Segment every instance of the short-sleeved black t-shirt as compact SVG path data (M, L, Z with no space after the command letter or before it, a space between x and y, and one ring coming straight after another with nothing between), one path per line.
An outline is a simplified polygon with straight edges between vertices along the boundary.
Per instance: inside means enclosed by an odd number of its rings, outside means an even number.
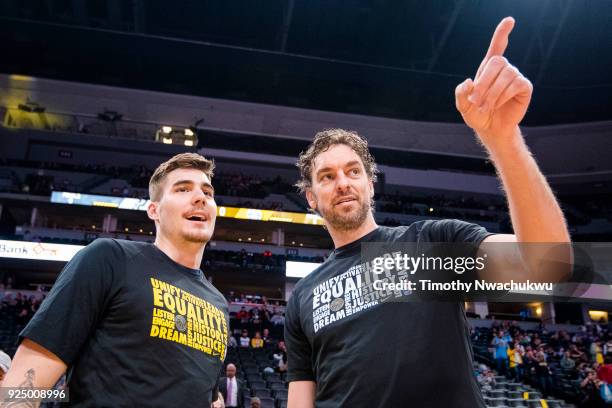
M175 262L153 244L107 239L99 239L77 253L60 274L49 295L20 335L20 339L28 338L54 353L69 366L68 383L70 394L70 405L82 407L187 406L208 406L226 353L229 324L227 300L204 278L202 271L187 268Z
M408 243L461 242L471 243L476 247L488 234L485 229L477 225L455 220L421 221L408 226L394 228L380 227L358 240L335 250L325 262L308 276L298 282L289 301L286 315L285 336L288 352L288 381L313 381L317 382L316 407L390 407L467 408L486 407L473 374L473 355L469 339L469 330L462 302L380 302L348 296L347 291L356 286L354 271L358 270L362 282L369 268L362 267L361 244L371 242L404 242ZM329 308L333 311L334 318L329 318Z

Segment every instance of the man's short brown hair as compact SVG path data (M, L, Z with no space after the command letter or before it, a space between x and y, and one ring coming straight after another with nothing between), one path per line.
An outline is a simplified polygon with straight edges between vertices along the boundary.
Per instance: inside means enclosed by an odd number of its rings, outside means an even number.
M300 179L295 185L302 194L312 187L312 174L314 161L318 155L326 151L334 145L343 144L351 148L360 158L364 166L368 178L374 182L376 181L377 167L374 159L369 150L367 141L354 131L349 131L342 129L327 129L317 133L313 141L306 150L301 153L296 164L300 172Z
M158 201L161 199L162 191L161 187L166 176L171 172L177 169L184 169L182 168L202 170L212 182L213 172L215 165L213 160L209 160L199 154L193 153L182 153L177 155L176 155L167 161L159 165L153 174L149 182L149 193L151 201Z

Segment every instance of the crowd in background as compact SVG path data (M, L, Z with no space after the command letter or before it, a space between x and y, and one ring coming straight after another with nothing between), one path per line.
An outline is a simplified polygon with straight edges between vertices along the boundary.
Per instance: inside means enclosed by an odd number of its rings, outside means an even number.
M153 171L142 164L126 167L103 165L76 165L57 163L2 159L0 163L0 168L5 167L0 173L0 190L38 195L48 195L53 191L88 192L69 178L51 176L46 170L78 172L88 172L126 181L123 186L112 185L105 194L125 197L148 198L148 183ZM466 194L450 196L439 194L422 195L396 191L391 194L377 194L375 198L377 211L391 213L436 217L465 219L475 221L497 222L502 224L508 221L506 204L502 201L482 196L477 197ZM282 194L296 193L292 183L277 176L268 178L236 171L217 171L213 180L217 196L240 197L245 198L233 205L251 208L275 210L283 210L283 204L280 200L266 199L271 193ZM612 221L612 199L604 197L589 197L578 200L571 200L562 203L568 222L572 225L585 225L593 218L606 218ZM22 166L34 170L22 179L9 169L10 166ZM392 226L400 223L389 217L383 224ZM307 211L305 200L297 203ZM225 204L221 198L219 204Z
M582 393L582 406L602 406L604 399L603 395L607 393L612 382L612 334L606 326L598 324L583 325L578 332L572 333L562 330L548 333L545 328L538 331L525 331L515 324L507 321L493 327L490 348L491 355L498 373L519 382L530 378L535 380L544 396L551 395L558 376L573 382ZM486 375L481 379L486 382L491 380Z

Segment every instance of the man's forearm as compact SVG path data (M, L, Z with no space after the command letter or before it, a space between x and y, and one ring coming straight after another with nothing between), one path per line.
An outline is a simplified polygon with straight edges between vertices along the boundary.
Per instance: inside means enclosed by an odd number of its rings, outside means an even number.
M509 140L497 143L494 148L489 148L489 153L500 178L507 197L514 232L519 242L533 242L562 243L570 241L568 229L561 209L550 187L526 145L518 127L517 127L514 134Z

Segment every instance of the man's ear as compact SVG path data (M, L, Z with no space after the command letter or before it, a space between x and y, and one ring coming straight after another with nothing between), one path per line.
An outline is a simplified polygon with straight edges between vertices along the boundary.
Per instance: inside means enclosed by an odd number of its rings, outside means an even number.
M372 180L373 179L369 179L368 184L369 182L370 192L370 198L373 199L375 194L374 185L374 184Z
M306 198L311 209L315 210L316 212L317 208L316 198L315 196L309 188L307 191L306 189Z
M150 220L157 221L159 220L158 207L158 202L155 202L151 201L147 209L147 214Z

